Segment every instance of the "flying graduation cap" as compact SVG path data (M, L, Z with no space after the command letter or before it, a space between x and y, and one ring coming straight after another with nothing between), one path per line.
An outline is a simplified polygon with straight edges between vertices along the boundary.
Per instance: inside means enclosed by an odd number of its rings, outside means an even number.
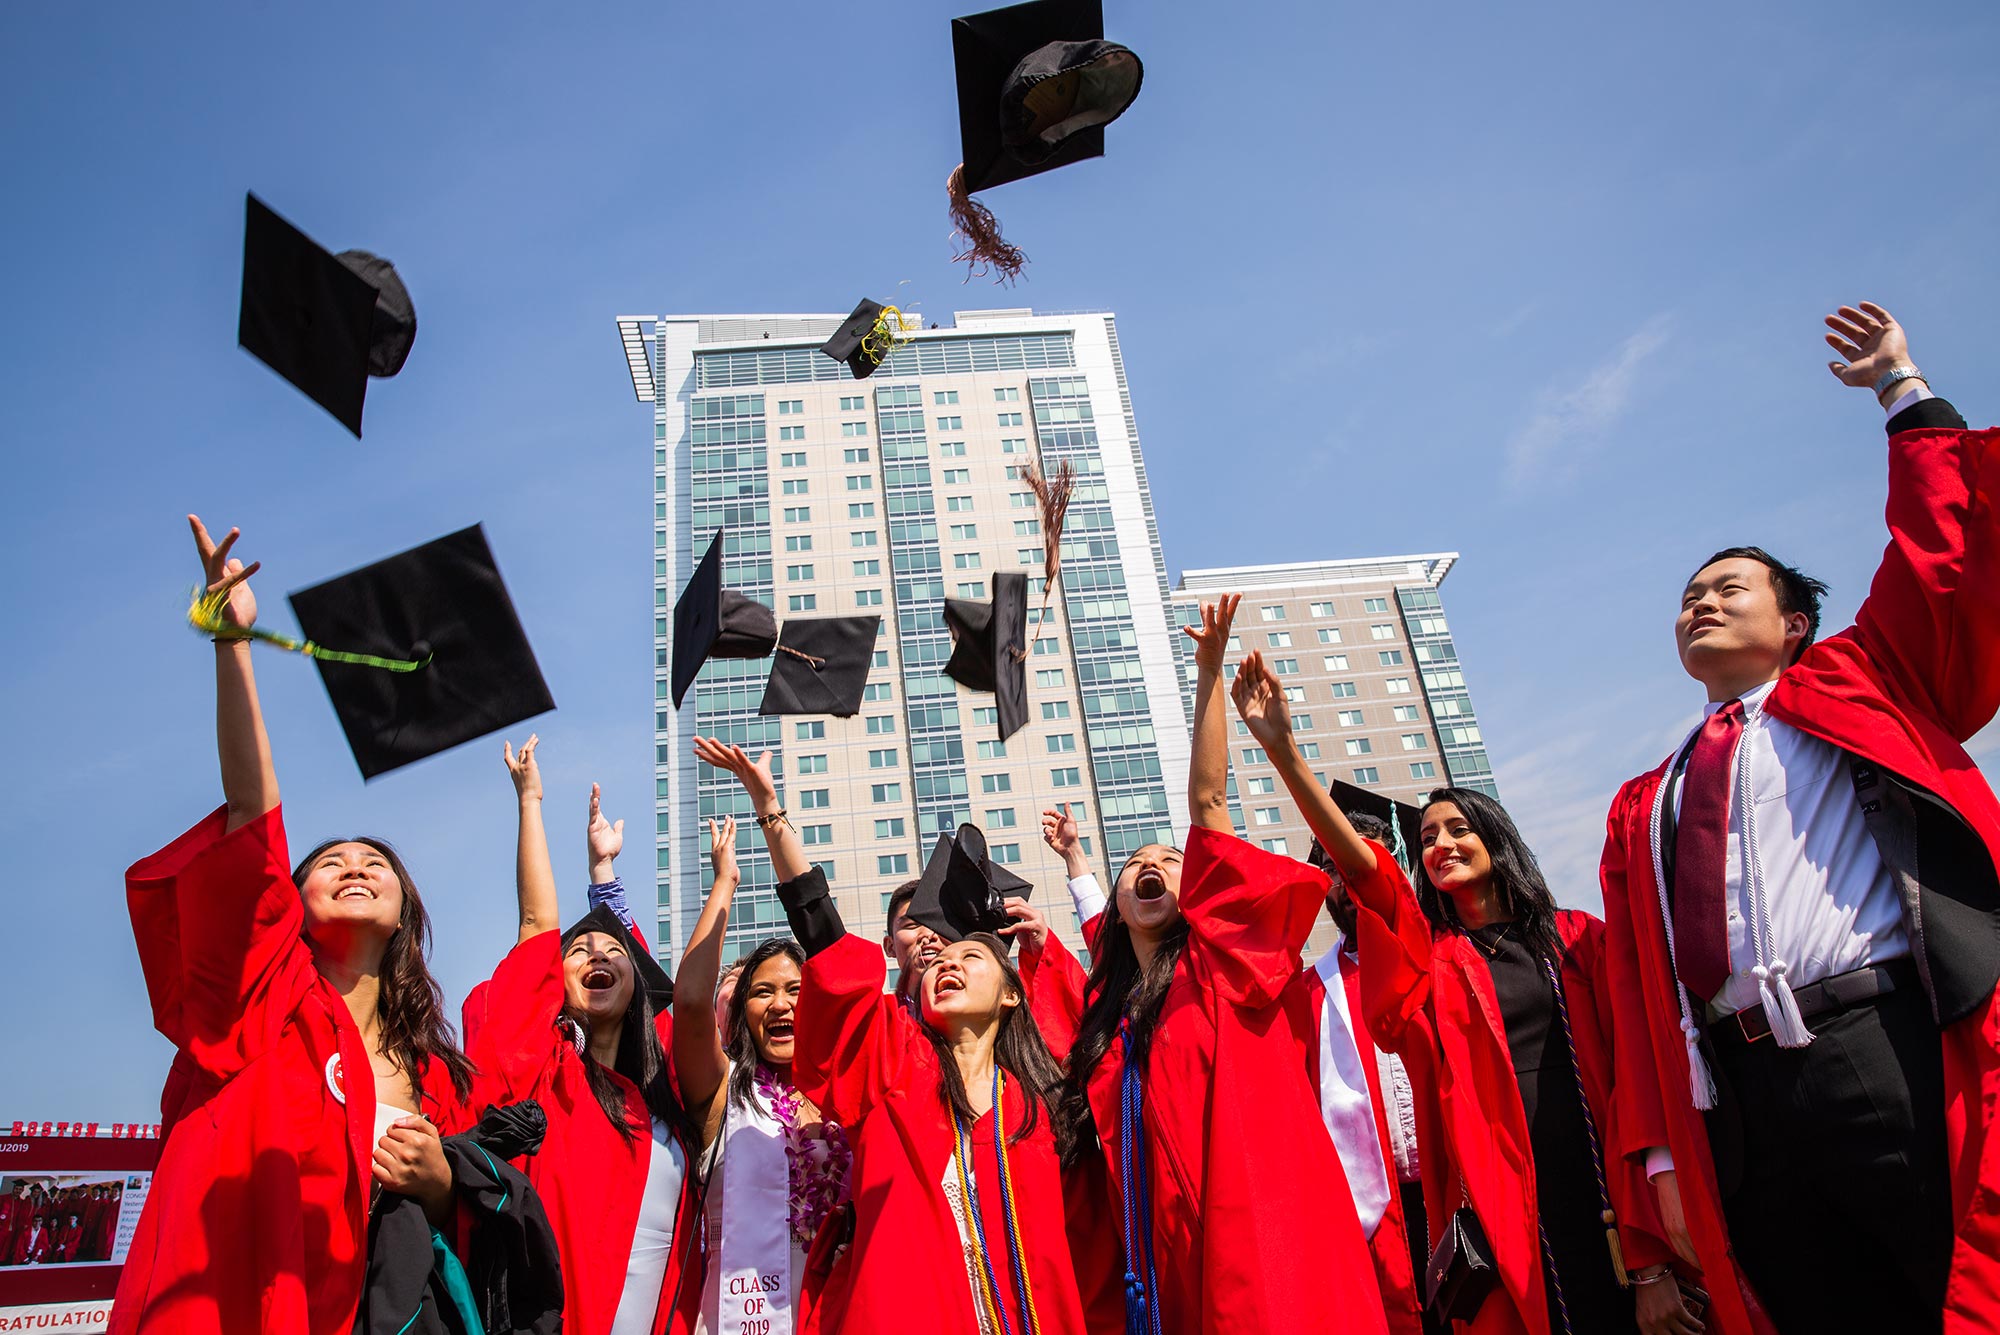
M295 647L313 657L364 779L374 777L555 708L480 525L476 525L289 595L290 604L306 640Z
M983 832L973 824L961 824L954 835L941 834L924 869L907 913L911 920L927 926L948 940L957 941L976 932L997 933L1012 922L1003 905L1006 897L1029 897L1033 885L991 860ZM1002 943L1012 943L1010 938L1001 936Z
M1026 260L1021 251L1003 240L993 212L971 196L980 191L1104 154L1104 126L1119 117L1138 95L1144 70L1135 52L1104 39L1102 0L1031 0L1025 3L952 20L963 160L947 180L951 219L967 247L957 258L969 262L976 273L991 267L1006 281L1017 277Z
M368 377L391 378L402 368L414 340L417 324L409 295L390 261L361 249L331 254L253 195L247 195L239 344L321 406L359 438Z
M819 350L829 358L846 363L854 379L866 379L883 365L894 348L908 341L908 331L914 329L899 309L864 298L850 315Z
M947 599L942 613L955 642L945 669L946 676L973 691L995 693L998 708L999 740L1004 741L1028 722L1026 675L1027 637L1026 619L1027 575L1020 572L999 572L994 575L992 602Z
M721 560L724 534L719 529L675 605L672 659L672 699L677 710L703 664L710 659L760 659L770 654L778 639L776 616L768 607L722 585Z

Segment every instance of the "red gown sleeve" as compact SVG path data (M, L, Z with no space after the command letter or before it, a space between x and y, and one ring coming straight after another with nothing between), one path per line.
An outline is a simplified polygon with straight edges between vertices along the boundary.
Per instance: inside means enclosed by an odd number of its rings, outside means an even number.
M1190 930L1186 957L1206 985L1229 1004L1255 1009L1275 1003L1301 967L1301 952L1325 899L1329 882L1323 873L1290 858L1262 850L1234 836L1197 827L1189 832L1179 903Z
M1961 744L1987 724L2000 706L2000 527L2000 430L1970 431L1930 428L1902 431L1890 439L1887 521L1891 536L1852 634L1874 668L1891 683L1897 697L1931 718Z
M1663 1095L1645 1000L1633 913L1654 911L1653 900L1634 908L1630 882L1630 858L1651 858L1651 848L1629 848L1625 832L1633 827L1633 806L1639 799L1636 785L1628 784L1614 801L1607 823L1606 839L1599 869L1604 913L1603 966L1605 980L1600 995L1613 1050L1612 1114L1620 1132L1621 1153L1637 1158L1650 1148L1669 1145ZM1642 882L1651 886L1650 868Z
M531 1096L560 1039L555 1027L564 999L560 933L551 928L517 945L502 961L489 981L481 985L479 1017L467 1010L467 1054L482 1074L500 1081L510 1100Z
M281 808L275 808L233 831L225 832L226 808L215 811L162 850L134 864L126 873L127 901L157 1026L201 1071L218 1080L229 1078L268 1049L316 977L301 932L304 911L290 873Z
M880 945L849 933L806 960L798 1008L793 1069L795 1085L830 1119L852 1129L891 1091L903 1083L914 1048L925 1043L900 1001L883 990L887 968Z
M1408 1057L1435 1051L1436 1039L1430 1014L1432 933L1406 877L1387 850L1371 841L1377 868L1372 875L1345 880L1356 910L1363 1020L1379 1048Z
M1030 1011L1057 1062L1066 1062L1075 1039L1083 1011L1086 977L1079 962L1052 932L1041 951L1023 950L1018 963Z

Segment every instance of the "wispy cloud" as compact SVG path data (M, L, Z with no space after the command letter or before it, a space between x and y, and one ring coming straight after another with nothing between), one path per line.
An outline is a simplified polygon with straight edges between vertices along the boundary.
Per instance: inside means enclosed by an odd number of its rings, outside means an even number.
M1562 480L1573 475L1601 437L1627 410L1640 369L1667 343L1671 332L1671 315L1662 313L1649 320L1625 340L1611 356L1586 374L1580 382L1564 379L1544 391L1535 415L1512 436L1505 449L1507 484L1515 489L1532 480Z

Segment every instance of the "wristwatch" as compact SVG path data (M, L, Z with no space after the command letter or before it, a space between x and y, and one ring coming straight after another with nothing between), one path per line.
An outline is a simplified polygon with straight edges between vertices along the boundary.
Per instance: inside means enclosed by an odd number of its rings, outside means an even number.
M1922 374L1914 365L1902 364L1894 367L1885 373L1875 382L1874 391L1878 399L1893 386L1906 379L1922 379Z

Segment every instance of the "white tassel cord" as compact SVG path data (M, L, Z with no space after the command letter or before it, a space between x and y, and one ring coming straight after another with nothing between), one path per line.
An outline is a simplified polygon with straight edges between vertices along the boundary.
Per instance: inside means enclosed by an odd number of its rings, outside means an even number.
M1761 1003L1774 1040L1783 1048L1794 1049L1810 1045L1814 1038L1802 1017L1788 979L1788 963L1771 958L1769 911L1756 836L1754 791L1751 778L1750 747L1754 734L1762 730L1761 708L1748 720L1737 749L1736 803L1739 814L1742 873L1748 894L1752 941L1757 962L1753 970Z
M1675 765L1671 759L1656 791L1650 821L1650 845L1657 898L1669 956L1669 970L1677 995L1680 1014L1680 1028L1684 1038L1689 1066L1689 1085L1693 1106L1704 1111L1712 1109L1717 1105L1717 1087L1699 1048L1700 1030L1693 1017L1689 996L1678 975L1675 953L1673 919L1667 893L1661 837L1665 803L1669 800Z

